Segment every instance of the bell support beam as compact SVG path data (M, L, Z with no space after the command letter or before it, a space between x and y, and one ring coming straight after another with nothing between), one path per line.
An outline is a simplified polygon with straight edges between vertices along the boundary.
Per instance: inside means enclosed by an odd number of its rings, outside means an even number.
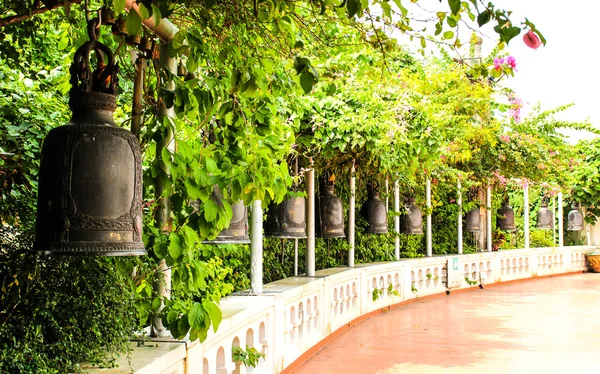
M395 214L394 219L395 243L395 249L394 251L395 259L398 260L400 259L400 242L399 238L400 224L400 219L399 215L400 211L399 183L397 179L394 183L394 210Z
M348 257L348 267L354 267L355 247L355 207L356 189L355 184L356 180L355 173L355 165L354 160L350 169L350 194L348 218L348 240L349 244Z
M171 207L170 197L166 196L162 196L164 189L164 185L158 177L155 182L156 188L156 196L159 201L159 206L156 217L157 225L166 233L171 232L172 228ZM159 272L154 284L154 292L162 299L169 299L171 291L171 269L167 267L165 260L163 258L159 263ZM169 174L169 166L161 160L163 148L175 151L172 129L169 129L165 138L156 143L156 156L159 160L164 171ZM166 43L160 46L160 55L159 66L164 69L176 74L177 66L175 59L169 56L169 45ZM153 318L151 336L156 337L166 337L170 336L169 331L163 326L162 322L158 315ZM175 112L173 107L167 108L162 102L159 108L159 117L166 117L175 118ZM175 90L174 82L170 81L165 83L166 90ZM161 305L157 312L160 312L164 307L164 301L161 299Z
M530 245L530 241L529 218L529 185L528 181L523 181L524 207L524 248L529 250Z
M255 200L252 205L251 218L251 292L254 294L262 294L263 290L263 215L262 202L259 200Z
M156 34L159 38L165 42L170 42L179 31L179 29L172 23L165 18L161 19L157 26L153 16L146 19L143 19L142 22L145 26ZM132 10L136 12L141 16L140 10L136 0L126 0L125 5L125 10L128 12Z
M491 197L492 191L491 186L487 186L486 197L486 225L487 223L486 231L486 235L487 251L490 252L492 251L492 210Z
M310 160L310 168L306 172L306 178L307 198L308 202L307 207L307 235L306 258L306 276L315 276L315 199L314 176L314 169L312 159Z
M458 254L463 254L463 241L462 218L463 220L462 211L462 194L461 187L462 189L460 178L457 182L457 201L458 207L457 230L457 250Z
M426 249L427 257L432 257L432 226L431 203L431 182L430 178L427 178L426 183L426 204L428 211L426 219Z
M564 227L563 220L564 222L563 213L563 195L561 190L560 192L559 190L557 200L558 198L558 246L563 248L564 244Z

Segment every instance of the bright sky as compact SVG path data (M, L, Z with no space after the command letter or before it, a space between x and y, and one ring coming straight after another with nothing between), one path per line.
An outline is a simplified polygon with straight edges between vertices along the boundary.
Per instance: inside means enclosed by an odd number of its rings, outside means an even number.
M507 79L503 84L514 89L529 108L540 101L544 110L570 103L576 104L556 117L563 120L582 121L588 119L596 127L600 128L600 98L597 94L600 84L598 57L599 48L596 40L598 23L597 17L600 12L600 2L589 0L495 0L496 7L514 11L512 18L515 22L526 17L542 32L548 43L537 50L533 50L524 45L521 34L509 44L508 50L517 60L517 72L514 78ZM571 140L575 141L590 134L570 133Z
M595 95L600 87L600 65L596 56L600 54L600 49L596 40L598 23L597 18L600 13L600 2L591 0L491 0L497 8L514 11L511 19L518 25L526 16L540 30L547 40L547 45L534 50L525 45L522 38L523 32L511 41L505 50L517 59L517 71L514 77L503 80L501 84L514 90L524 102L521 116L525 116L540 101L543 110L550 109L571 103L576 105L556 115L556 119L582 122L588 119L596 127L600 128L600 95ZM491 25L481 30L490 38L484 38L483 55L487 56L495 46L497 38ZM428 10L448 9L447 0L443 0L441 5L438 1L430 0L418 3ZM591 135L583 132L568 132L570 139L573 143ZM468 41L470 31L461 36L461 41ZM414 7L409 7L410 11L418 15L421 11Z

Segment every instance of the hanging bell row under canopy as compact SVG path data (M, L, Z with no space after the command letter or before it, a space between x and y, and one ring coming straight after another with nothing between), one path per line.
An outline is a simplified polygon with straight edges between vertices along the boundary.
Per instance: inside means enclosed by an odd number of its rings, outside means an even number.
M579 231L584 230L584 220L583 215L579 208L579 203L571 203L571 209L568 214L567 219L567 231Z
M376 181L371 181L367 183L368 200L362 205L361 214L368 224L367 230L365 232L369 234L384 234L388 232L387 210L384 202L379 198L379 187Z
M328 238L340 238L345 237L344 227L343 204L341 199L334 194L334 186L335 176L326 172L319 179L319 186L320 194L318 201L317 213L315 219L315 229L317 237Z
M304 197L295 197L286 198L281 204L271 204L267 216L264 226L264 231L265 237L286 238L306 238L306 201Z
M232 217L228 227L220 232L215 239L202 241L205 244L250 244L250 239L248 229L249 226L248 221L248 215L247 208L242 201L238 201L231 206L232 212ZM218 186L214 185L210 199L220 206L222 206L223 195Z
M401 231L403 234L412 235L423 234L423 220L422 213L420 209L416 204L415 198L411 197L407 199L408 206L406 207L407 211L406 215L402 216L402 227Z
M554 215L553 211L548 208L547 198L543 197L540 206L540 208L537 213L537 217L536 228L539 229L553 229L554 225Z
M497 217L496 224L498 229L505 231L516 231L514 211L510 205L508 198L502 202L501 208L497 210Z
M129 131L118 127L114 121L113 114L116 108L116 95L119 69L109 48L97 41L96 34L97 19L92 19L88 25L89 40L77 50L70 70L71 76L70 107L73 116L68 124L52 129L45 138L42 149L39 174L35 250L50 254L117 256L142 255L146 253L142 240L142 175L140 146L136 137ZM97 67L92 72L90 55L94 51L96 55Z

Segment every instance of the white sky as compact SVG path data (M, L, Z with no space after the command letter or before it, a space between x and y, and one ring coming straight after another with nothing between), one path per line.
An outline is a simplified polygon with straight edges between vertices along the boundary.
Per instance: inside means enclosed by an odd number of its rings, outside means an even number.
M492 0L497 8L514 11L511 18L517 27L525 17L535 24L547 40L547 45L534 50L525 45L522 38L523 32L511 41L505 51L514 56L517 62L517 71L514 77L504 79L501 84L506 87L511 87L524 102L522 116L526 116L532 107L540 102L543 110L571 103L576 105L557 115L557 119L582 122L587 119L596 127L600 128L600 98L595 94L600 87L599 62L600 49L596 39L598 23L597 17L600 13L600 2L590 0ZM484 38L483 55L487 56L496 44L496 35L491 27L483 27L483 33L491 38ZM434 0L423 0L418 3L428 10L448 9L447 0L443 0L442 4ZM574 142L591 135L581 132L569 132L570 140ZM468 31L463 37L461 33L461 41L467 42L469 37ZM420 10L410 7L410 11L419 14Z

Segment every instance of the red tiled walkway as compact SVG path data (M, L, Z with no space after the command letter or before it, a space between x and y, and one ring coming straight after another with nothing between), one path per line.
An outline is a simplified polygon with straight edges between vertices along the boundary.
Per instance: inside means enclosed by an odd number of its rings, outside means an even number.
M535 280L450 295L407 305L363 322L339 336L296 370L293 374L360 373L390 374L395 373L560 373L600 373L600 274L577 275Z

